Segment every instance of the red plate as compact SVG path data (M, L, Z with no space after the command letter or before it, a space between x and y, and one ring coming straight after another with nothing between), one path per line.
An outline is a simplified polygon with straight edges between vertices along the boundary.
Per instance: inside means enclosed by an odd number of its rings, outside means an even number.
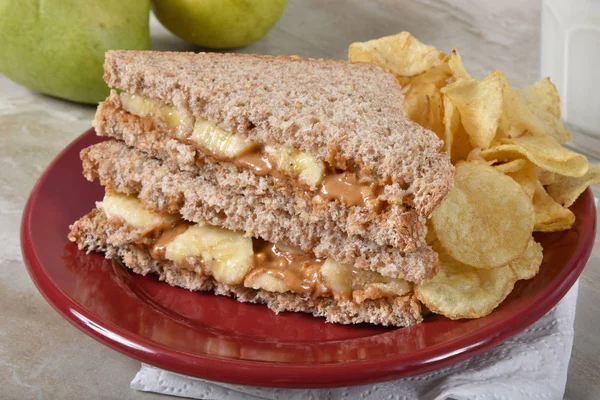
M32 279L50 304L65 318L85 333L114 349L147 363L176 372L207 379L242 384L278 387L326 387L355 385L406 377L450 365L492 348L530 325L546 313L563 297L579 276L591 252L596 230L596 214L591 191L587 190L573 206L577 221L571 231L537 235L545 250L540 274L530 281L519 282L510 297L488 317L474 320L453 321L435 315L420 325L404 329L390 329L366 325L348 326L334 325L304 314L284 313L277 316L262 305L242 304L228 298L171 287L152 276L142 277L106 260L99 254L84 254L66 239L69 224L91 210L104 193L99 184L87 182L81 175L80 150L100 140L89 130L68 146L51 164L34 187L24 212L21 231L22 251Z

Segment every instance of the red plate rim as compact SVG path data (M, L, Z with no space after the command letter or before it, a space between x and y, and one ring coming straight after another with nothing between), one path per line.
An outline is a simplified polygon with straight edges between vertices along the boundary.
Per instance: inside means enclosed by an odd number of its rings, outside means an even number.
M509 317L449 342L434 346L406 355L394 355L384 358L335 364L311 365L301 365L228 359L188 353L180 351L139 336L101 319L74 301L55 284L47 273L34 249L30 231L35 222L32 218L32 208L39 194L39 188L60 159L74 147L87 139L94 129L90 129L69 144L49 165L33 187L22 216L20 237L23 258L31 278L42 295L66 320L88 335L111 348L146 363L175 372L211 380L247 385L296 388L316 387L333 387L365 384L412 376L448 366L483 352L499 344L528 327L549 311L568 291L580 275L592 251L596 229L596 216L592 193L589 187L578 201L585 201L587 209L592 217L591 226L594 230L583 238L583 250L573 257L556 277L559 282L554 288L545 288L532 303L530 308L517 311Z

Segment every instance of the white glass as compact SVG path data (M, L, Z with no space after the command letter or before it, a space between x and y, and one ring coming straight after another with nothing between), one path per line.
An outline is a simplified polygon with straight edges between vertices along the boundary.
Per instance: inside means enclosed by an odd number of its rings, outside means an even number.
M596 158L600 159L600 0L542 0L541 52L540 72L542 77L550 76L561 96L561 117L574 134L574 140L570 145L580 151Z

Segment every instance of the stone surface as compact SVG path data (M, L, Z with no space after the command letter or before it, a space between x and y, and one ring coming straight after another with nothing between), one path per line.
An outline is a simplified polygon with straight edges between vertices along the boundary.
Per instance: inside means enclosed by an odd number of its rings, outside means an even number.
M21 212L31 188L45 167L63 147L90 126L95 108L66 102L33 93L0 76L0 229L0 263L2 274L0 285L0 398L168 398L164 396L136 392L129 389L129 383L139 368L140 363L108 348L81 333L58 315L45 301L31 282L22 261L19 245L19 228ZM470 72L480 77L497 69L503 70L516 87L536 81L539 43L539 2L531 0L492 1L408 0L347 1L291 0L289 6L277 26L262 40L240 51L265 54L295 54L308 57L345 58L348 44L408 30L423 41L448 51L452 45L458 47ZM596 398L600 389L600 343L596 331L600 323L600 269L600 251L596 250L582 276L575 330L575 340L565 398ZM163 50L199 50L174 37L152 21L153 48Z

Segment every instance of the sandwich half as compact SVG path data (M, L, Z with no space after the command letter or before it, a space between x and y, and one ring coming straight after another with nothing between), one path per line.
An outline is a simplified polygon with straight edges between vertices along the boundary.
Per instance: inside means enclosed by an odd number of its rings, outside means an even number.
M159 211L178 212L194 221L200 219L273 242L285 243L311 253L414 282L420 282L434 276L437 270L437 256L425 243L425 219L447 194L453 182L453 168L436 135L409 121L403 112L401 88L393 76L375 66L335 61L225 54L200 54L115 51L107 53L104 79L114 89L108 99L99 106L94 125L99 135L112 137L124 143L121 147L105 145L85 154L86 176L117 185L116 190L137 196L150 207ZM156 167L180 183L169 185L169 178L149 174ZM104 161L102 154L111 154L112 162ZM124 168L132 160L137 160L136 167Z
M175 214L163 214L147 210L138 198L109 191L95 209L72 225L69 239L88 251L98 251L140 274L154 273L169 284L192 290L212 291L220 295L234 296L239 301L265 304L275 312L288 311L307 312L335 323L368 323L395 326L409 326L422 321L421 307L412 290L412 284L402 279L385 277L376 272L358 269L348 264L341 264L332 259L321 259L295 248L245 236L241 233L210 225L204 222L192 223Z
M421 308L413 293L413 285L431 278L437 273L437 254L425 243L426 218L448 193L453 182L453 168L436 135L407 120L403 110L401 89L394 76L375 66L334 61L224 54L198 54L116 51L107 53L104 78L113 89L108 99L99 105L94 124L97 134L114 138L82 150L83 175L106 186L106 196L95 209L72 225L69 239L88 251L99 251L140 274L154 273L170 284L193 290L209 290L247 302L265 303L275 311L301 311L324 317L331 322L408 326L422 321Z

